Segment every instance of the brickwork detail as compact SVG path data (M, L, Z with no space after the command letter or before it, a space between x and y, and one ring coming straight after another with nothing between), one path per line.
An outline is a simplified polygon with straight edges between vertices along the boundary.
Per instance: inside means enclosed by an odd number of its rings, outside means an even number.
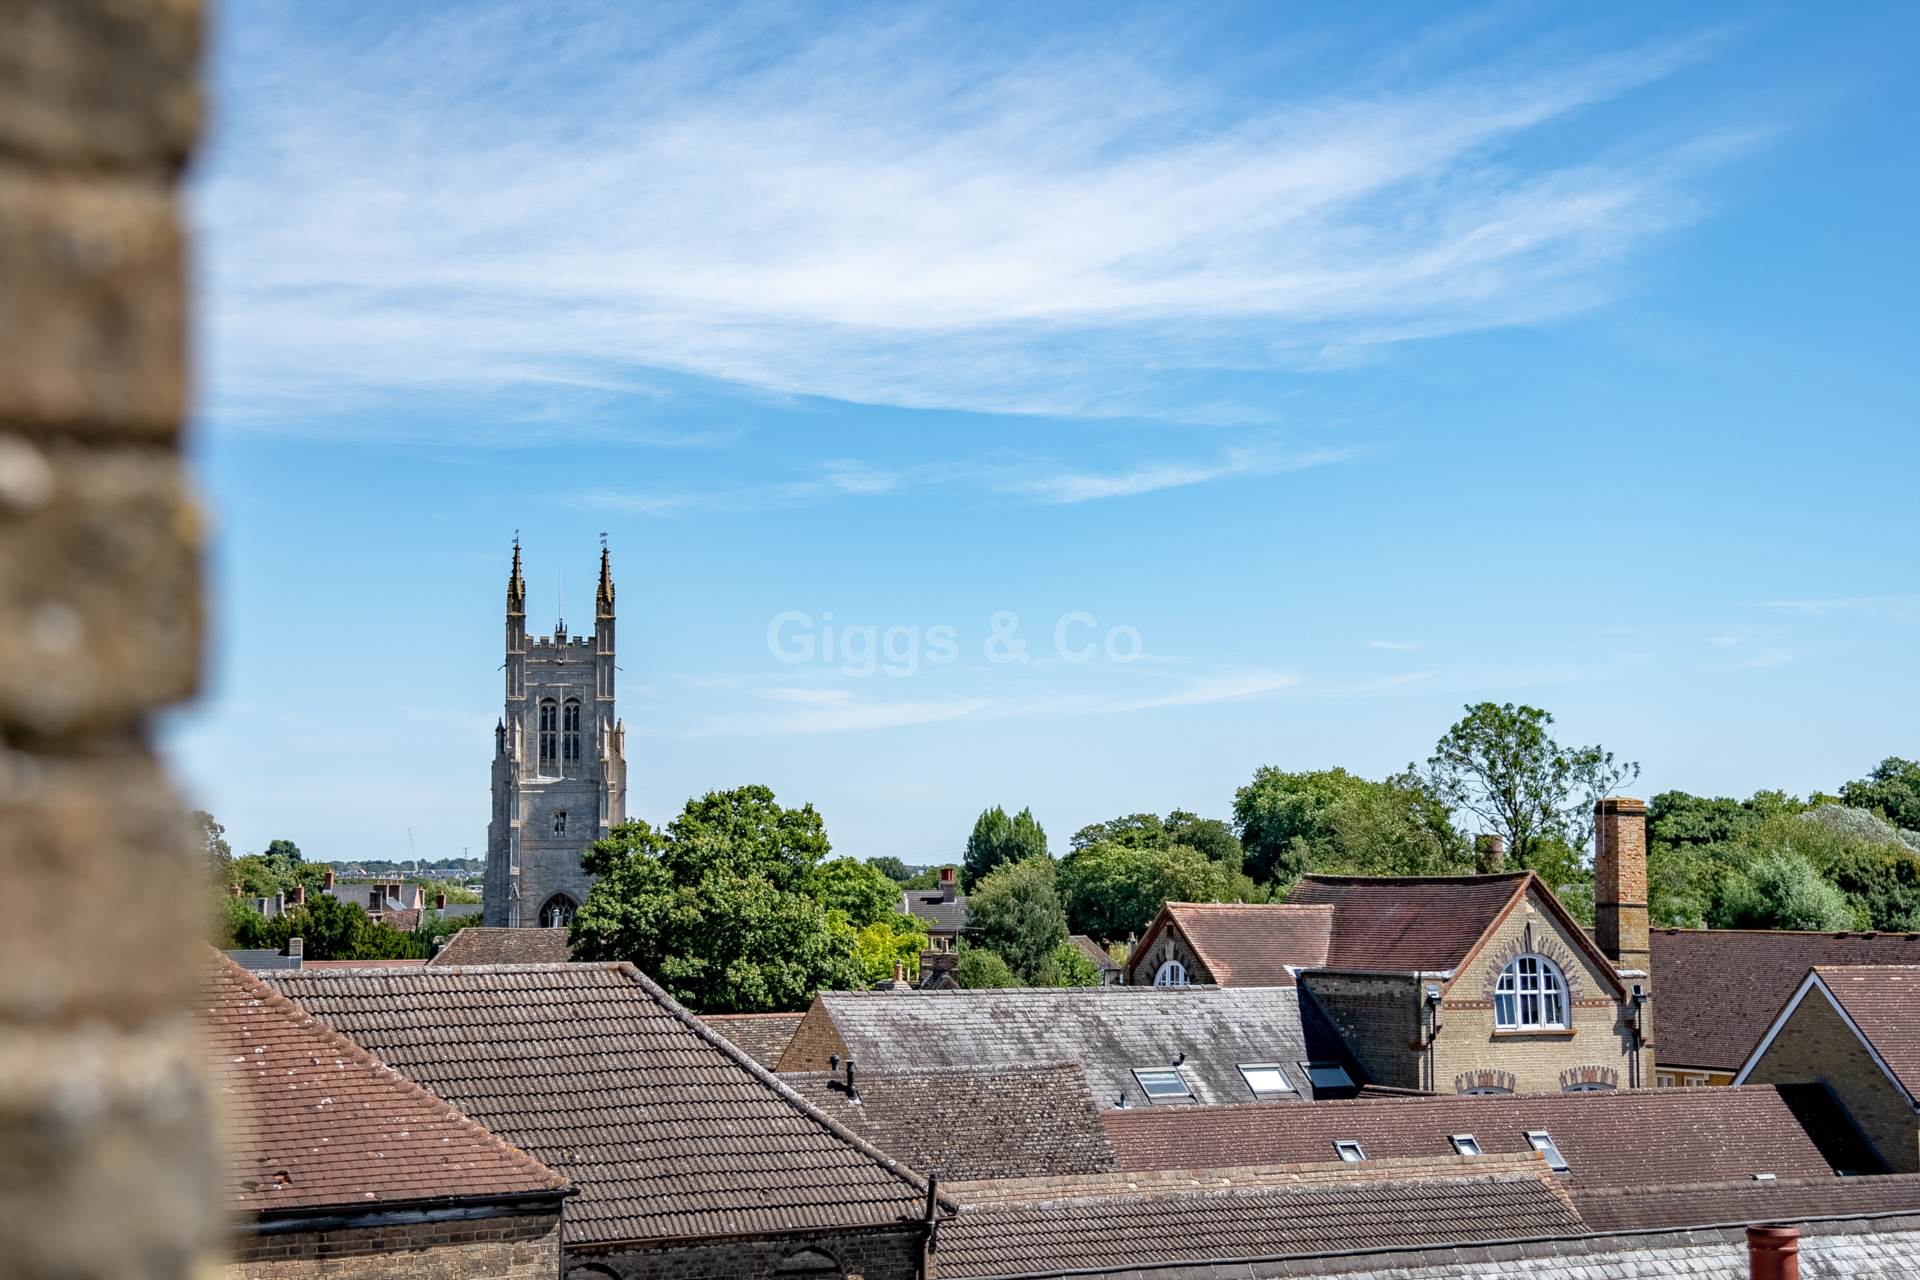
M547 1214L448 1222L434 1222L325 1231L246 1236L236 1244L226 1275L232 1280L308 1280L313 1277L353 1277L357 1280L551 1280L561 1274L562 1256L559 1215Z
M830 1057L837 1056L844 1060L847 1050L844 1042L826 1007L817 999L800 1022L780 1059L776 1070L783 1072L830 1070Z
M1816 989L1807 994L1746 1078L1748 1083L1768 1084L1825 1082L1859 1125L1879 1155L1893 1172L1920 1172L1920 1118L1827 998Z
M10 1279L138 1277L159 1280L205 1274L219 1251L218 1191L207 1097L189 1016L198 996L206 906L199 856L178 801L148 747L154 713L191 695L200 677L200 521L176 449L186 396L187 279L176 180L199 129L202 12L198 0L27 0L0 5L0 599L8 624L0 630L0 893L17 908L0 944L0 1268ZM111 945L75 946L67 903L127 901L137 887L137 908L119 913Z

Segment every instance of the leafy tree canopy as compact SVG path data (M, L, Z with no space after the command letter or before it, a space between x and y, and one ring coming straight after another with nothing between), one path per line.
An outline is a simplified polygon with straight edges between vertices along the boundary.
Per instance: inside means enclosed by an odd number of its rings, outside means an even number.
M890 879L903 886L916 875L916 870L908 866L899 858L891 855L867 858L868 865L879 871Z
M1531 867L1536 847L1553 836L1579 848L1591 843L1593 802L1638 778L1639 764L1619 761L1601 746L1563 747L1551 734L1552 714L1530 706L1485 702L1465 707L1466 715L1439 740L1423 775L1430 790L1453 809L1474 815L1484 830L1504 837L1508 858L1518 867Z
M1853 926L1853 915L1845 894L1819 874L1807 858L1790 850L1776 849L1764 852L1728 877L1714 907L1714 927L1813 930L1841 930Z
M1046 857L1030 857L1001 866L980 881L969 896L968 940L999 955L1024 985L1053 985L1052 957L1056 948L1068 938L1067 918L1057 895L1053 862Z
M1447 805L1408 772L1377 783L1340 769L1290 773L1268 766L1257 771L1252 782L1235 793L1234 818L1245 853L1246 872L1257 882L1285 889L1308 870L1361 874L1436 874L1472 870L1468 845L1450 821Z
M817 865L830 849L821 819L811 806L783 808L766 787L752 786L693 799L663 833L638 820L622 824L588 850L582 864L599 879L576 914L569 937L575 956L585 959L630 960L687 1005L704 1012L751 1012L800 1008L822 987L845 989L864 985L865 969L855 953L856 930L817 898Z
M976 884L998 867L1033 857L1047 857L1048 847L1044 831L1027 808L1010 818L1002 807L997 806L980 814L967 842L960 871L961 887L970 894Z
M854 937L854 955L863 972L868 986L894 977L896 963L903 966L910 980L917 979L920 954L927 944L928 936L924 923L912 917L893 912L890 919L877 920L858 929Z
M1140 934L1166 901L1248 901L1264 897L1245 876L1187 846L1140 847L1114 843L1095 843L1074 850L1058 866L1057 883L1070 930L1105 942Z
M898 913L901 897L901 887L877 868L849 857L839 857L823 863L816 869L814 894L827 910L840 912L856 930L885 920Z
M1090 987L1101 985L1101 972L1098 966L1069 939L1059 944L1055 949L1051 959L1050 985L1072 987Z
M1893 825L1909 832L1920 833L1920 761L1888 756L1865 779L1849 782L1842 787L1841 796L1847 806L1874 811Z
M982 947L966 945L963 941L956 964L955 979L965 989L1005 988L1022 985L1005 960L993 952Z

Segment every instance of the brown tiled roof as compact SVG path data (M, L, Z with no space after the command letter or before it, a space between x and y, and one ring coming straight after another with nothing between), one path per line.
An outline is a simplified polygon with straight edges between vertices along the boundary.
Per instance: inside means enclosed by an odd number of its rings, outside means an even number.
M749 1055L760 1065L772 1071L775 1067L805 1015L800 1013L758 1013L726 1015L702 1015L702 1020L712 1029Z
M852 1102L844 1086L844 1074L792 1073L781 1078L826 1113L914 1170L939 1173L943 1179L988 1179L1105 1171L1116 1168L1112 1149L1080 1068L1068 1063L904 1071L855 1071L860 1102Z
M1399 1176L1386 1181L1367 1176L1294 1178L1286 1176L1210 1189L1163 1190L1140 1194L1059 1194L1025 1203L1004 1201L963 1209L939 1228L939 1270L943 1277L1047 1275L1111 1268L1134 1276L1132 1269L1230 1259L1301 1257L1345 1251L1569 1235L1581 1232L1581 1222L1564 1196L1537 1172L1511 1165L1489 1175Z
M496 964L540 964L563 963L570 959L567 928L517 928L473 926L456 931L429 963L434 966Z
M224 956L209 957L201 1010L206 1055L230 1126L227 1183L228 1208L248 1215L322 1208L372 1212L421 1201L556 1196L567 1187L564 1179L331 1030Z
M1071 934L1068 940L1092 963L1103 973L1117 970L1119 967L1106 949L1088 935L1080 934Z
M1327 965L1335 909L1328 905L1260 904L1168 902L1138 948L1144 953L1164 927L1177 927L1205 966L1214 984L1240 986L1290 986L1295 984L1294 969Z
M1525 1135L1531 1130L1547 1130L1570 1165L1570 1184L1575 1190L1730 1180L1771 1172L1779 1178L1830 1176L1836 1169L1875 1173L1882 1167L1822 1085L1589 1093L1353 1100L1298 1107L1255 1104L1181 1111L1135 1109L1103 1113L1122 1170L1291 1163L1334 1158L1334 1141L1358 1140L1369 1158L1434 1157L1452 1154L1451 1134L1472 1134L1485 1154L1530 1151Z
M1530 872L1489 875L1434 877L1359 877L1310 874L1301 878L1289 895L1288 905L1331 906L1334 913L1326 964L1328 968L1439 972L1457 968L1485 934L1528 886Z
M1766 1181L1744 1180L1669 1186L1604 1188L1572 1193L1576 1208L1591 1231L1650 1230L1674 1227L1762 1223L1792 1224L1818 1218L1901 1212L1920 1212L1920 1174L1893 1174L1869 1177L1812 1177Z
M579 1190L564 1216L569 1246L881 1225L919 1216L924 1188L908 1171L814 1109L725 1039L708 1029L630 965L610 962L323 973L286 971L277 975L276 987L410 1077L568 1175Z
M1911 1099L1920 1099L1920 966L1820 966L1815 973Z
M1920 963L1920 934L1876 934L1733 930L1668 930L1651 934L1654 1049L1658 1063L1733 1072L1743 1065L1776 1015L1812 968L1817 965L1875 965Z

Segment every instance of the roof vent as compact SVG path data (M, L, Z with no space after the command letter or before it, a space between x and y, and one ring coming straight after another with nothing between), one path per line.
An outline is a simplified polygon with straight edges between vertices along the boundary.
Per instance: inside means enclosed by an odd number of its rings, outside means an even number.
M1777 1180L1777 1175L1770 1172L1756 1173L1751 1175L1753 1180L1757 1182L1772 1182Z

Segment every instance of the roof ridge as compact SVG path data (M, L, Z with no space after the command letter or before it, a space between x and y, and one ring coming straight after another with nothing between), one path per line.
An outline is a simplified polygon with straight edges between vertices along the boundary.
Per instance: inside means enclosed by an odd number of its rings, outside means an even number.
M573 1191L571 1181L513 1144L358 1044L221 952L213 950L218 962L226 967L228 981L237 977L242 990L304 1031L310 1030L341 1056L399 1084L403 1090L417 1093L444 1117L504 1151L523 1170L546 1181L551 1189Z
M1889 938L1908 941L1920 940L1920 931L1896 929L1832 930L1808 930L1658 926L1651 931L1656 936L1726 936L1735 935L1750 936L1843 939Z
M1528 869L1514 871L1483 873L1394 876L1374 876L1354 874L1309 872L1301 876L1300 880L1311 880L1323 883L1419 884L1436 883L1484 883L1525 878L1531 873Z

